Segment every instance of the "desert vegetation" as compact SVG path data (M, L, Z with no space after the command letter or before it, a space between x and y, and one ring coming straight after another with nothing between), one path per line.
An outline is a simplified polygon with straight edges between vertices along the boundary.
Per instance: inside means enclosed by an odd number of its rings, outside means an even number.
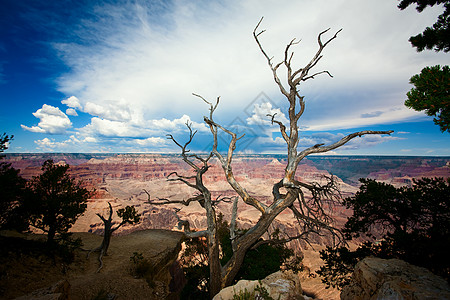
M349 283L350 277L357 262L367 256L374 256L382 258L398 258L419 266L422 266L450 281L450 260L446 248L450 241L450 178L425 178L415 181L411 187L403 187L397 188L389 184L381 183L368 179L361 179L362 184L359 191L355 195L344 200L345 205L353 211L352 216L348 218L343 230L348 240L363 237L365 241L357 249L352 251L348 247L328 248L320 252L325 264L318 272L326 284L341 288Z
M55 164L50 158L42 166L42 173L28 181L26 181L18 175L20 171L15 169L9 164L1 162L1 169L0 178L5 196L1 200L2 207L4 207L1 222L1 229L14 229L20 231L26 231L30 226L47 233L47 245L53 245L56 239L67 240L69 236L68 232L79 216L85 212L87 199L94 193L81 186L81 183L70 177L68 173L69 165L65 164ZM13 138L4 134L1 140L1 153L7 148L6 144Z
M433 120L435 124L439 126L441 132L450 132L450 113L449 92L450 70L448 65L441 66L437 65L423 68L420 73L415 75L410 78L410 83L414 86L407 94L406 106L417 111L424 111L427 115L436 117ZM424 49L447 52L450 51L450 2L447 0L433 1L435 0L401 0L398 7L403 10L411 5L416 4L416 11L421 12L429 6L433 6L437 4L444 4L444 12L438 16L437 20L431 27L427 27L423 32L415 36L410 37L409 41L414 48L419 52L426 50Z
M117 214L121 220L119 224L114 227L112 222L113 210L110 202L108 202L109 210L109 214L108 219L98 213L97 212L97 216L104 222L103 239L102 244L97 248L90 251L88 255L92 252L99 252L98 260L100 264L97 272L99 272L103 266L102 256L107 255L107 253L110 243L112 234L122 226L125 224L137 224L140 220L140 214L136 212L135 206L127 206L118 210Z

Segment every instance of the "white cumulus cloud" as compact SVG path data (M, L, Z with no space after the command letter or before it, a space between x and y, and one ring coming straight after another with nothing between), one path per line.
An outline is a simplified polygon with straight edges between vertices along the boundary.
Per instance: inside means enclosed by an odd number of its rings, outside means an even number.
M70 107L71 108L80 109L81 111L82 107L78 98L74 96L72 96L68 98L61 101L61 103L66 105Z
M74 116L78 116L78 114L75 109L69 108L66 110L66 115Z
M28 126L22 125L20 126L24 129L32 132L54 134L62 134L66 132L66 130L72 126L72 123L68 117L58 108L50 105L44 104L41 109L39 109L32 114L37 118L41 120L40 121L37 126L28 127Z
M267 125L271 124L271 117L267 115L275 116L274 120L281 122L287 126L289 122L283 112L281 112L280 108L272 108L272 104L269 102L258 104L254 104L253 115L246 120L248 125Z
M153 120L149 120L149 127L154 130L162 130L169 133L175 131L183 130L187 129L186 124L192 124L193 130L203 131L204 132L209 130L204 123L199 123L192 121L188 115L184 114L183 116L177 119L171 120L165 118Z
M96 116L110 120L117 121L124 121L131 120L132 114L130 107L130 104L123 100L119 101L110 101L99 104L91 102L87 102L84 107L84 112L88 113L94 116Z

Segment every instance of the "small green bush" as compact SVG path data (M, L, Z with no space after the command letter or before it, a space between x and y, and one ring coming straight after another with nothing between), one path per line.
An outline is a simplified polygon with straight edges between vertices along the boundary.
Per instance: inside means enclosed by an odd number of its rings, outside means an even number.
M238 294L234 294L233 296L233 300L254 300L255 298L255 291L251 292L249 292L246 288L244 291L240 290Z
M252 300L257 299L270 300L274 300L269 294L266 288L262 285L260 281L259 280L259 284L254 288L256 289L252 291L248 291L245 287L244 291L240 290L238 294L234 294L233 296L233 300Z
M131 274L137 278L145 278L146 281L149 286L149 287L154 288L155 284L153 280L154 270L152 263L147 259L145 258L144 257L142 253L134 252L132 257L131 255L130 259L131 263L132 263Z

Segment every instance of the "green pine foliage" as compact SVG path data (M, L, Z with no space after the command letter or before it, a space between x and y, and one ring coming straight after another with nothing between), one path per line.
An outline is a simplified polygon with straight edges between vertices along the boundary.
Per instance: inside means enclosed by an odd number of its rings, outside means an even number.
M335 249L329 247L321 252L321 258L325 261L325 265L317 272L322 277L322 281L328 285L340 288L348 284L350 275L358 261L370 255L382 258L399 258L415 265L422 266L443 277L450 281L450 258L448 254L448 245L450 245L450 179L436 178L423 178L415 181L411 187L403 187L397 188L385 183L380 183L370 179L360 179L362 184L359 191L352 197L345 199L346 207L353 209L353 215L349 217L344 227L344 231L348 239L363 237L369 240L354 251L350 251L346 246Z
M56 164L51 160L47 160L42 167L42 174L33 178L28 184L29 194L26 200L26 206L31 215L30 219L31 225L42 230L47 233L48 237L47 242L51 243L54 241L56 234L66 233L80 216L84 213L87 207L87 200L93 193L82 187L80 183L69 177L67 173L70 165L60 165Z
M423 49L448 52L450 49L450 0L401 0L398 7L403 10L412 4L416 4L416 11L421 12L428 6L444 4L444 12L440 15L439 15L437 20L431 27L427 27L422 33L411 37L409 40L413 47L416 47L418 52L425 50Z
M122 219L122 222L120 223L127 224L134 224L139 223L141 214L140 216L139 212L138 214L134 206L127 206L124 208L122 208L117 211L117 215Z
M11 164L0 161L0 225L0 229L12 229L20 231L25 231L28 227L27 213L23 208L23 199L25 192L25 180L19 175L19 171L11 166ZM4 152L8 147L9 143L13 138L13 136L9 136L5 133L0 136L0 153ZM0 160L5 156L0 154Z
M414 86L407 94L406 106L417 111L424 111L429 116L434 116L434 123L439 126L442 132L450 132L450 69L447 65L442 67L438 65L431 67L425 67L420 74L417 74L411 77L410 82Z

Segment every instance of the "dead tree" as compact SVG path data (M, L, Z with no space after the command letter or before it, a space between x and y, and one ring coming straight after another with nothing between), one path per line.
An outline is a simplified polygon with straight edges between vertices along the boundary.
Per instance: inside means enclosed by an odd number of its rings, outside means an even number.
M91 252L99 252L98 261L99 259L99 267L97 270L97 274L103 266L102 257L107 255L107 253L110 243L112 234L124 224L137 224L140 220L140 214L137 213L134 206L127 206L124 208L118 210L117 214L122 220L117 226L113 227L112 217L113 211L111 204L108 201L109 209L109 215L108 220L97 212L97 216L103 221L104 225L103 241L99 247L92 250L88 253L88 258Z
M342 237L339 230L333 227L332 220L327 214L323 206L326 201L330 201L336 193L337 189L332 177L326 185L301 182L296 179L295 175L299 162L308 155L326 152L342 146L354 138L369 134L389 134L394 131L361 131L350 134L330 145L319 144L299 151L299 120L305 109L304 96L300 96L299 89L300 84L321 74L332 75L327 71L312 72L314 68L322 57L322 52L329 43L336 38L341 29L325 42L321 39L328 29L318 34L318 49L312 59L306 66L296 69L291 64L294 53L291 48L298 43L294 39L286 46L283 59L275 65L273 59L265 52L259 39L264 30L258 32L262 17L253 32L253 36L260 50L266 59L273 75L274 80L281 93L285 97L289 104L288 116L290 124L284 124L276 119L275 115L270 116L273 124L278 124L282 136L287 146L287 163L283 178L273 184L273 199L270 204L264 203L252 196L236 179L233 173L232 161L237 142L243 137L222 126L214 121L213 115L219 103L219 97L214 104L208 101L201 96L194 94L208 104L210 113L204 120L209 127L214 140L212 151L206 156L191 154L187 148L192 141L196 132L187 124L190 133L188 141L183 145L176 141L172 135L167 136L180 148L183 159L194 171L195 175L185 177L175 172L169 175L169 181L180 181L199 192L195 196L187 200L175 201L164 199L154 201L148 200L152 204L159 204L180 203L186 205L193 201L197 201L205 211L207 222L207 228L202 231L194 232L190 231L187 221L180 220L179 225L184 225L186 237L206 237L208 245L208 254L210 274L210 284L209 289L211 298L223 288L232 284L233 280L241 266L247 251L261 243L260 238L268 231L269 227L277 216L286 209L290 209L297 220L302 233L295 237L291 237L285 241L295 238L307 239L309 233L320 233L327 231L338 240ZM209 168L209 162L212 157L216 157L223 169L227 182L237 194L233 204L230 231L232 242L233 255L225 265L221 265L219 258L220 251L216 227L216 215L215 206L221 199L212 200L210 192L203 183L203 176ZM241 235L236 234L237 203L239 199L258 210L260 214L259 219L253 227ZM231 138L226 155L218 151L218 131L224 132ZM286 82L282 82L278 75L279 68L283 66L287 73ZM305 192L309 192L313 196L305 198Z

